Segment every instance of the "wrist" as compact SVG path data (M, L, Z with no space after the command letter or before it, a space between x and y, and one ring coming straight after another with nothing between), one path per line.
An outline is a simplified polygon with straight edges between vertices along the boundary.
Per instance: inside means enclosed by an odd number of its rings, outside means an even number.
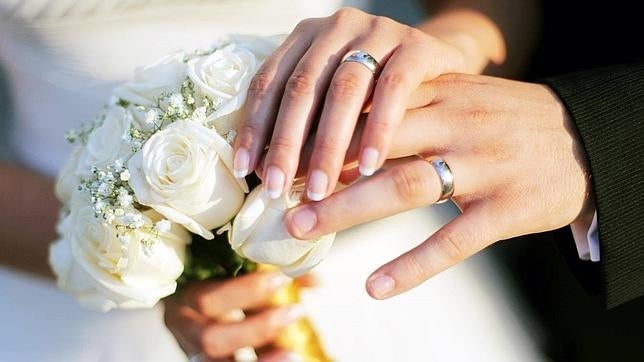
M499 29L487 16L477 11L466 9L451 9L440 13L418 26L418 28L431 36L456 48L463 55L464 67L463 72L480 74L489 63L501 64L505 61L506 55L505 42Z

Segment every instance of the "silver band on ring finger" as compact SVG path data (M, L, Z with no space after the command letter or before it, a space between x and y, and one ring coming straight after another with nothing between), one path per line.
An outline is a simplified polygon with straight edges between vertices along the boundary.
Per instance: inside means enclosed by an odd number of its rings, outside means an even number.
M444 203L451 198L454 192L454 177L452 172L448 164L441 158L437 156L433 156L428 158L422 158L426 161L435 169L439 177L441 184L441 194L436 204Z
M380 66L377 60L367 52L360 50L352 50L345 54L342 60L342 63L349 62L354 62L362 64L364 66L377 78L380 71Z

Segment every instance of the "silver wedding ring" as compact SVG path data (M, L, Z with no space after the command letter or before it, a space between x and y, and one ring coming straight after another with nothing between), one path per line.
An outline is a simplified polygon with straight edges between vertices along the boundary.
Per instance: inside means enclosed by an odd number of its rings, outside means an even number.
M426 161L435 169L439 177L441 184L441 195L436 203L439 204L445 202L451 198L454 192L454 177L452 172L449 166L442 158L435 156L427 158L422 158Z
M377 60L367 52L360 50L354 50L349 52L342 58L342 63L347 62L354 62L359 63L366 67L376 78L380 70L380 66Z

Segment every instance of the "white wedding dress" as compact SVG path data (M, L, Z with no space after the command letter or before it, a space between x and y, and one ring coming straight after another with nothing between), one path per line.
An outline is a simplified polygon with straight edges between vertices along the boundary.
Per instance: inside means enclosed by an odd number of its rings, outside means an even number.
M148 0L0 0L0 61L8 76L15 117L11 135L13 153L23 165L53 176L71 151L63 137L65 130L90 119L107 99L112 88L130 77L135 66L145 64L172 50L206 45L219 35L232 32L271 34L288 32L302 18L329 14L339 5L338 1L272 0ZM519 361L538 360L537 341L520 312L519 304L508 300L504 279L485 256L479 256L437 276L409 293L387 301L374 301L364 292L364 280L375 267L417 244L456 213L451 205L414 211L340 233L330 257L316 269L322 286L306 293L304 303L317 327L328 353L339 361ZM121 311L101 314L81 309L71 297L57 290L52 283L0 268L0 361L181 361L186 359L162 321L162 305L151 310Z

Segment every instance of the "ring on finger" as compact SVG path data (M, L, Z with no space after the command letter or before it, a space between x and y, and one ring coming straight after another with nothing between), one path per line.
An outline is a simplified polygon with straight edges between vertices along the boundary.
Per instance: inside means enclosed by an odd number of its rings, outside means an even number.
M353 50L346 53L342 60L342 63L350 62L354 62L359 63L366 67L373 75L376 79L380 71L380 65L378 61L371 55L368 52L360 50Z
M439 204L445 202L451 198L454 192L454 177L452 172L449 166L442 158L437 156L433 156L426 158L418 156L429 163L436 171L438 176L441 183L441 194L436 204Z

